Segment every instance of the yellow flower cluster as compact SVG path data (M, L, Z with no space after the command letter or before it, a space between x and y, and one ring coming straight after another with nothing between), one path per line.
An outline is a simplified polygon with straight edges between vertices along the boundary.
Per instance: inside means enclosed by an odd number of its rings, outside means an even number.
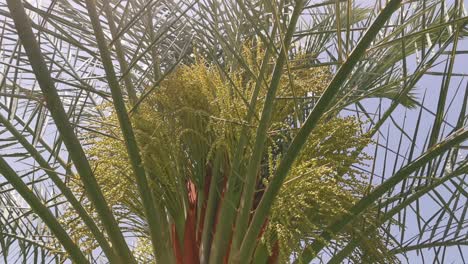
M223 163L219 169L227 171L232 162L233 152L238 143L241 128L247 128L249 141L243 159L247 160L251 152L252 142L267 91L268 77L261 86L255 110L255 116L249 124L244 121L256 82L254 75L259 73L259 62L264 55L259 45L256 49L245 49L243 55L250 60L249 71L239 70L227 73L201 60L191 66L180 66L161 83L159 88L146 98L132 118L145 169L158 204L164 207L178 227L183 226L187 204L186 180L191 179L199 190L204 189L207 172L214 162L215 153L221 153ZM367 157L352 152L371 143L368 137L360 132L360 121L350 117L326 116L308 140L305 147L295 163L274 204L262 241L269 249L274 243L279 242L282 262L288 262L291 255L296 253L328 224L349 209L352 205L369 187L362 174L349 165L363 162ZM294 135L299 124L331 78L330 70L326 67L303 69L299 69L288 72L281 79L269 132L268 146L259 176L259 189L265 187ZM107 200L122 222L144 218L126 151L115 115L111 115L100 123L100 133L90 135L88 152L95 174ZM383 259L385 249L377 231L371 235L364 235L365 239L359 246L359 250ZM82 237L90 237L77 225L84 225L68 214L63 220L72 224ZM130 231L143 237L148 235L140 221L135 221ZM351 228L340 238L348 242L354 234L362 232L362 228ZM76 193L82 193L84 189L76 178L71 186ZM373 218L369 217L366 221L371 223ZM138 247L139 251L144 251L144 247Z

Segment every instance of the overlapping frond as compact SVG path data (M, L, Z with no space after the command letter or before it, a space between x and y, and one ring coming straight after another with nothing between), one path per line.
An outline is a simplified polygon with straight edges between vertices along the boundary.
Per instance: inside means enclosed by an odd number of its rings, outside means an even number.
M68 258L75 242L90 261L111 260L116 250L101 218L96 217L93 203L81 207L79 202L87 201L89 193L79 193L83 185L78 176L79 165L60 125L65 121L93 165L93 157L119 150L126 152L119 124L109 119L113 100L108 77L116 79L129 117L154 118L149 102L166 99L166 110L202 95L195 85L216 85L223 94L203 94L206 102L183 109L170 109L180 115L189 108L196 117L204 116L223 124L222 136L207 133L206 123L185 127L172 137L174 125L161 116L159 122L133 123L138 137L143 138L139 153L154 152L154 156L143 161L152 165L158 174L146 176L152 180L167 174L167 182L160 179L156 190L159 221L173 223L182 230L190 202L183 198L188 187L181 179L191 178L198 189L210 188L205 179L208 161L214 177L234 176L225 197L230 203L218 220L220 234L229 234L235 222L240 231L234 234L232 244L221 235L212 241L210 230L200 232L201 262L218 261L230 250L228 261L237 262L239 257L250 259L254 254L256 242L270 213L281 209L275 204L297 168L291 168L307 148L297 143L298 149L288 150L291 142L304 142L315 135L317 120L356 120L366 143L356 145L340 166L321 167L313 160L302 169L326 175L332 169L338 178L357 173L367 177L349 202L346 212L315 229L295 230L306 238L295 244L293 260L339 263L344 260L357 262L375 255L365 246L369 237L361 234L349 237L350 228L363 225L362 215L373 217L375 226L366 226L366 233L379 238L386 257L404 262L420 261L465 262L467 231L467 103L466 40L468 19L464 1L352 1L180 0L94 1L103 37L116 74L107 73L87 7L83 1L58 0L46 1L8 1L22 3L34 34L30 41L36 42L50 78L67 117L55 118L48 93L43 91L30 49L20 38L16 14L6 0L0 3L0 157L5 164L0 171L0 250L4 262L51 260ZM134 234L148 234L147 217L135 192L114 193L101 180L113 174L94 163L92 169L99 183L94 189L113 193L106 199L130 248L139 261L151 259L154 255L145 251L146 238L135 244ZM275 167L285 160L280 172L272 171L268 182L277 182L276 191L266 191L264 196L258 195L254 185L263 168L278 142L283 142L281 155L270 161ZM73 241L67 248L59 244L50 226L54 221L43 220L45 207L54 218L63 220L56 227L74 224L82 228L68 234ZM186 76L186 82L171 86L173 97L164 98L164 85L181 73L181 68L198 65L200 79ZM207 194L206 214L213 217L204 221L204 226L215 226L217 197ZM115 185L124 188L135 184L134 172L124 165L122 182L111 177ZM237 98L219 110L204 109L220 98ZM107 152L95 153L101 143L89 139L89 135L110 139L115 145L102 145ZM314 178L291 191L314 193ZM14 188L12 179L23 182L31 191ZM267 141L286 131L295 131L277 142ZM181 156L189 154L191 163L180 167ZM184 145L186 153L175 152L172 144ZM152 132L157 129L165 136L155 141ZM122 200L132 213L122 210ZM35 202L34 206L25 200L26 195ZM370 156L365 162L359 159L364 154ZM201 77L212 77L211 84ZM224 164L227 155L230 159L229 166ZM325 185L322 193L330 195ZM267 246L263 252L275 251ZM252 221L251 210L257 214ZM189 149L188 142L197 146Z

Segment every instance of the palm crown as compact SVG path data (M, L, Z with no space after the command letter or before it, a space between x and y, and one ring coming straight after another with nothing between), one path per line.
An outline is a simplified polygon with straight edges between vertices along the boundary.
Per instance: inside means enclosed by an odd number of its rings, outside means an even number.
M0 244L5 262L21 260L71 260L75 262L241 263L328 262L402 262L424 257L442 261L464 259L463 249L466 245L466 148L466 81L457 64L463 60L467 17L462 1L377 1L373 7L363 7L351 1L146 1L56 1L41 3L7 0L2 6L2 72L0 112L1 140L0 173L3 177Z

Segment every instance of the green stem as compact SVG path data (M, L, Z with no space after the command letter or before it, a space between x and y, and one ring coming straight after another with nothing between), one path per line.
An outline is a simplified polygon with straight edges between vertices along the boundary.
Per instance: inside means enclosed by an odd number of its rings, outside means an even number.
M31 207L31 208L44 222L59 241L75 263L89 263L80 249L68 235L55 217L50 211L21 179L21 178L8 164L0 155L0 174L4 176L8 181L22 197Z
M112 94L113 102L125 142L129 158L136 178L136 182L149 227L150 234L154 253L158 261L165 263L172 263L170 241L170 237L163 237L164 231L167 226L162 224L158 215L143 165L136 139L126 108L121 89L113 67L113 62L104 35L97 12L94 0L86 0L86 5L93 27L104 68L106 73L106 77ZM159 212L163 212L162 208Z
M459 38L460 29L458 26L455 30L454 42L453 42L451 54L450 58L448 62L448 69L444 70L444 75L442 81L442 86L440 90L439 96L437 96L438 100L437 106L437 110L433 126L432 128L428 146L430 147L434 145L438 140L443 120L446 113L446 107L445 107L447 99L447 95L449 88L454 66L456 55L458 42Z
M258 95L263 84L268 85L265 79L266 74L269 67L269 62L274 48L270 45L265 51L265 52L260 69L252 95L251 100L250 98L249 109L245 121L248 125L255 116L258 119L255 115L256 113L256 107L258 99ZM239 175L243 173L240 170L240 165L242 164L246 145L248 141L248 133L249 129L244 126L241 131L239 138L239 142L236 148L234 158L233 165L231 169L230 175ZM239 249L243 236L247 227L239 221L241 216L239 213L237 216L236 223L241 223L237 225L236 231L233 236L233 241L231 247L231 252L233 252L230 257L235 254ZM270 39L274 38L276 34L276 23L273 27L272 34ZM234 179L238 179L238 177L231 177ZM241 1L238 1L239 5Z
M424 195L428 193L436 188L440 185L466 172L468 168L468 161L465 161L455 170L443 177L434 181L433 183L425 187L412 190L406 194L401 202L397 202L397 205L395 206L381 217L378 221L378 223L374 226L378 227L383 224L406 207L417 200ZM329 263L341 263L344 258L348 256L357 245L361 237L355 238L343 249L330 260ZM463 122L467 101L465 100L460 112L459 120L457 125L457 129L463 127ZM401 199L401 195L390 199L380 204L381 208ZM409 156L409 160L411 160L414 145L410 152ZM465 99L468 98L468 93L465 93ZM418 130L418 126L416 126L415 133L416 134ZM405 186L405 178L402 185ZM420 119L420 115L418 119Z
M212 176L209 188L207 204L204 219L202 235L200 250L200 263L207 263L210 252L209 246L211 242L215 224L216 212L219 203L221 190L220 184L223 180L223 176L222 170L226 169L222 164L224 161L224 152L221 150L217 150L216 157L214 162L214 166L212 170Z
M14 0L7 0L8 7L20 39L40 87L44 95L44 99L47 106L59 132L66 146L90 200L94 206L111 240L112 244L116 251L122 259L132 261L132 257L119 226L106 202L81 145L71 126L56 88L47 66L42 55L42 53L33 33L31 26L31 22L24 9L22 1Z
M353 68L364 54L380 30L391 16L395 10L399 7L401 0L391 0L369 28L345 62L340 68L317 103L312 110L304 124L298 132L283 158L276 172L268 186L253 217L252 222L242 243L239 259L247 259L251 255L254 248L254 244L267 217L270 209L295 159L306 142L308 137L322 116L326 111L341 87L351 73Z
M259 126L257 131L254 151L250 160L249 168L245 177L247 181L244 185L245 190L241 204L241 210L245 211L239 219L241 220L240 230L245 230L247 226L255 190L257 172L259 168L268 129L273 109L276 93L287 57L289 47L296 25L298 19L302 10L303 0L298 0L295 7L285 38L283 45L276 63L272 79L265 101ZM218 223L210 256L210 264L221 263L229 245L230 239L225 239L231 235L233 223L236 218L236 209L239 199L239 195L241 191L238 184L233 184L238 177L235 173L237 168L233 167L232 174L230 175L224 201L222 205L220 215L223 218ZM234 237L235 241L240 241L244 233L237 230L239 226L236 226L236 232L234 232ZM245 150L242 148L237 148L235 162L241 159L241 153ZM257 82L258 88L265 76L259 76ZM254 108L250 106L248 117L253 116ZM238 259L233 255L234 261L248 261L245 259ZM262 63L266 71L267 62ZM236 249L236 242L232 244ZM245 140L246 136L240 139ZM236 254L236 252L231 252L231 254ZM256 96L254 100L256 103ZM242 144L246 143L241 141Z
M443 141L439 143L418 158L401 169L391 177L359 201L350 209L348 213L335 222L328 226L322 234L309 246L304 251L301 257L302 262L307 263L311 261L321 249L323 249L326 245L333 237L344 229L347 225L351 223L376 201L412 173L431 160L453 147L465 141L468 137L468 130L461 128Z
M277 89L279 86L284 66L287 62L287 58L292 38L296 28L296 25L302 11L304 1L297 1L284 39L283 45L276 63L271 82L266 97L259 126L256 132L256 136L254 145L254 149L248 165L245 180L244 191L242 194L240 205L240 209L236 223L236 231L234 235L233 246L235 246L233 254L238 253L239 248L248 226L252 208L258 174L266 140L267 132L271 119ZM245 260L242 258L234 260L238 261Z
M76 198L72 192L61 179L55 171L41 155L37 149L31 144L28 141L7 119L0 114L0 122L28 152L35 160L55 184L57 187L76 211L83 221L88 227L98 243L108 258L112 260L117 260L115 255L105 237L96 224Z
M119 38L117 38L117 29L114 22L114 17L110 5L108 1L104 1L104 10L106 17L108 21L110 31L112 36L115 40L115 43L114 43L118 61L122 72L128 72L128 66L122 46ZM137 97L135 88L132 81L131 82L131 77L130 73L123 76L125 86L130 102L133 106L137 102L138 98Z

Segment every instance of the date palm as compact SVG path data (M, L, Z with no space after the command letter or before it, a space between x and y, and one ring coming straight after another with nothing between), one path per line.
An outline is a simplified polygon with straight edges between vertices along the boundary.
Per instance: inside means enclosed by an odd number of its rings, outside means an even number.
M466 257L466 142L468 135L466 124L467 84L463 67L467 17L463 1L376 1L372 7L350 1L209 1L36 1L4 0L1 9L0 159L2 213L0 224L0 245L4 262L41 262L56 261L130 263L142 262L179 263L365 262L463 261Z

